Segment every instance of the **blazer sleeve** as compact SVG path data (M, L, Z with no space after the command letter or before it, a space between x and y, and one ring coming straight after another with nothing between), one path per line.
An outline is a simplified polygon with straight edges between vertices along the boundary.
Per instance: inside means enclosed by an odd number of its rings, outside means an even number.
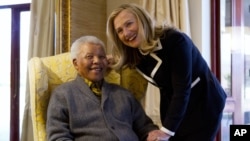
M172 86L172 96L167 113L166 117L163 121L163 126L169 130L175 132L179 126L184 116L187 109L188 104L191 92L192 74L192 52L193 44L190 38L189 38L183 33L174 31L169 33L168 38L163 41L166 46L166 43L168 48L167 51L166 60L168 60L169 66L171 66L172 67L168 68L170 73L170 80L165 80L167 81L171 81Z

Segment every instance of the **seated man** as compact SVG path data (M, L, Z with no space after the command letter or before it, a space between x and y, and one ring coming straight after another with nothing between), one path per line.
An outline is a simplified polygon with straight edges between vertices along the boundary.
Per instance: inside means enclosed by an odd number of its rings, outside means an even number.
M148 134L158 132L158 128L146 114L140 104L129 91L117 85L109 83L104 80L104 77L108 64L103 42L94 36L83 36L75 41L72 45L71 50L71 55L74 66L78 73L77 77L73 81L67 82L57 87L52 93L48 107L46 129L48 141L117 141L133 141L146 140L148 135Z

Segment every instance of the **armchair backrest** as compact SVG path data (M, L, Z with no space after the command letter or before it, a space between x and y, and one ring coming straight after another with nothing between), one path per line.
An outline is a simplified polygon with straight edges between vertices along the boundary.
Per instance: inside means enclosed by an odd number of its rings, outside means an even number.
M47 108L50 97L51 91L57 86L63 83L64 82L74 79L77 73L71 61L69 53L65 53L63 54L41 58L35 57L29 60L28 66L29 78L30 95L31 115L32 123L34 136L34 140L37 141L46 141L46 134L45 130L46 122Z

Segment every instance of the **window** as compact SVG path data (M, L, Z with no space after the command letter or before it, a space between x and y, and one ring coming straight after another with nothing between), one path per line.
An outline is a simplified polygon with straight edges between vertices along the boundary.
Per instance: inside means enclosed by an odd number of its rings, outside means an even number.
M0 18L1 16L0 29L1 32L0 37L0 41L1 45L0 52L0 65L3 67L0 70L0 92L0 102L1 104L0 109L0 113L5 116L1 116L0 125L0 140L7 141L9 140L14 141L18 141L21 130L22 121L24 108L25 97L27 65L28 46L29 36L29 30L30 14L29 9L31 0L3 1L0 2ZM22 4L27 3L29 4Z
M223 116L221 127L221 135L219 140L224 141L229 141L229 126L233 124L250 124L250 47L250 0L219 0L221 1L212 0L212 12L214 12L214 15L212 15L213 22L212 23L212 38L214 35L214 39L212 42L212 47L213 51L212 57L214 60L213 66L217 72L220 76L221 83L226 92L228 97L224 111Z
M10 9L8 9L4 10L0 9L0 17L5 17L5 20L1 20L0 25L0 31L4 33L5 34L0 34L0 40L1 44L0 53L0 65L4 67L4 69L0 69L0 92L1 90L0 97L0 102L1 104L0 109L0 113L6 113L5 116L2 116L1 120L0 121L0 140L8 140L9 129L10 120L9 122L10 116L10 114L6 114L11 112L10 111L10 64L11 42L5 42L11 40L11 18L10 16L6 17L4 16L9 15L11 15L11 13Z

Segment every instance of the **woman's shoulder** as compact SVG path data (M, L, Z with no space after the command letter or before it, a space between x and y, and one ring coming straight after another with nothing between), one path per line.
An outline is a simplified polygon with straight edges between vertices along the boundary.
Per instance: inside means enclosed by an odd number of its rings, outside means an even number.
M170 27L172 28L167 28L165 29L163 35L161 36L166 38L170 36L175 36L173 35L178 36L182 36L183 33L178 29L176 28Z
M160 38L161 41L164 42L168 41L172 42L176 41L180 42L181 41L191 41L191 40L187 34L176 28L168 28L166 29L165 29L163 34Z

